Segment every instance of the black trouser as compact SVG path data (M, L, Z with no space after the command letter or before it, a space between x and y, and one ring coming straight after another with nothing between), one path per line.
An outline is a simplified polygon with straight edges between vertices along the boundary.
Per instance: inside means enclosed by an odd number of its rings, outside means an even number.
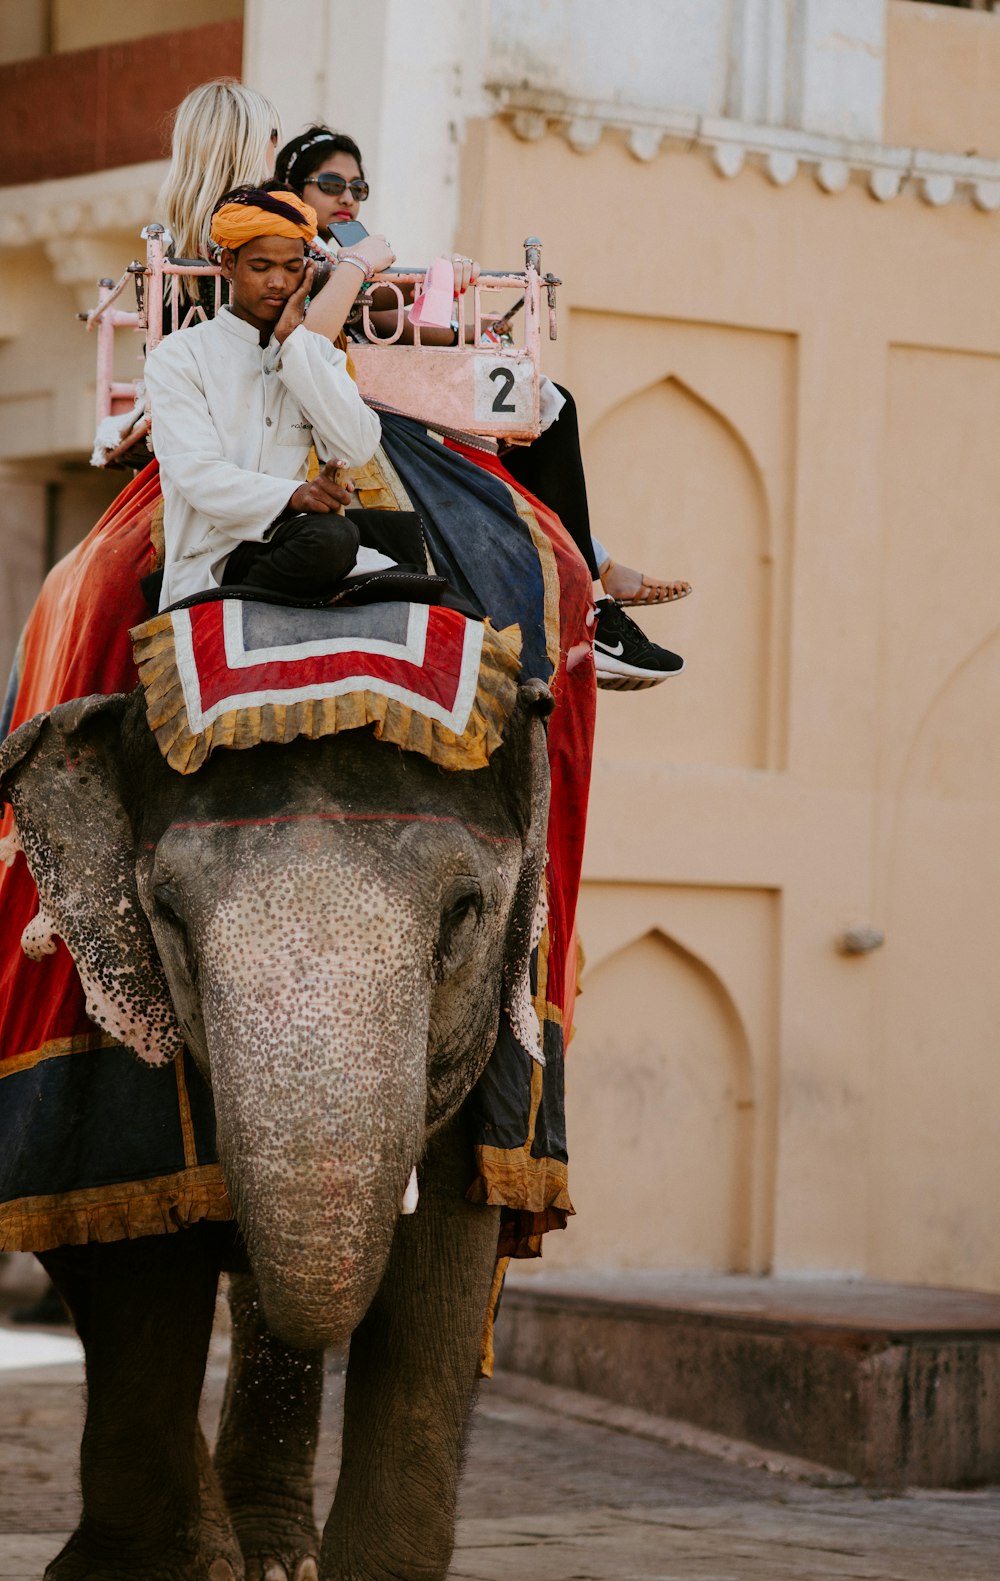
M565 388L556 386L567 401L556 421L528 446L516 445L503 454L503 464L512 477L559 515L595 579L599 576L592 543L586 485L580 443L577 412L573 398Z
M222 586L240 585L317 601L332 595L355 564L360 541L358 527L345 516L331 514L301 514L281 523L265 541L244 541L228 556L222 578Z
M242 585L314 602L333 596L355 564L360 543L377 550L401 565L424 573L426 565L418 513L357 509L345 515L303 513L280 524L264 542L244 541L229 555L222 577L222 586Z

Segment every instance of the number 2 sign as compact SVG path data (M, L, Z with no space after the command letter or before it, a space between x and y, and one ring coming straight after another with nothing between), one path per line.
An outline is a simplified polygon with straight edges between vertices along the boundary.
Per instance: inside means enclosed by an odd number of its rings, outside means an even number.
M533 415L534 383L534 370L531 361L526 359L495 359L485 356L477 356L475 365L474 408L476 420L487 424L508 422L512 419L518 422L530 423Z

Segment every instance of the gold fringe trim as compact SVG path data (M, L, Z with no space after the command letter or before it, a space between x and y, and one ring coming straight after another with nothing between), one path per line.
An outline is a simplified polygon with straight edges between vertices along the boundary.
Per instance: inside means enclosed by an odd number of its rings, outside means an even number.
M364 467L355 470L353 474L358 499L362 506L369 508L409 511L413 509L412 502L398 473L380 444L375 454Z
M377 739L420 753L445 770L469 770L484 767L501 743L503 732L516 700L520 669L521 633L516 624L498 632L486 621L476 697L465 732L461 735L391 698L369 690L286 705L268 704L226 712L198 735L191 732L175 653L172 615L162 614L132 630L135 660L145 692L148 723L168 764L181 775L196 772L215 748L249 749L263 742L283 745L300 735L312 740L373 724Z
M516 488L508 483L507 487L518 515L527 527L538 557L543 579L543 616L547 656L552 667L552 684L558 675L561 653L560 585L558 566L552 543L540 526L536 514L525 498Z
M0 1205L0 1251L44 1252L60 1246L133 1239L149 1235L174 1232L203 1219L226 1221L233 1217L232 1205L217 1165L203 1165L174 1174L138 1182L90 1188L44 1197L23 1198Z
M178 1109L183 1141L185 1168L198 1168L197 1147L185 1072L185 1060L179 1057L174 1059L174 1068L178 1100Z
M50 1059L63 1057L71 1054L118 1046L119 1040L105 1032L74 1034L69 1037L50 1040L34 1050L0 1061L0 1079L34 1067Z
M553 1208L568 1217L575 1212L568 1193L568 1170L563 1162L545 1157L533 1157L527 1148L503 1149L494 1146L476 1145L475 1152L478 1174L466 1193L467 1200L473 1203L507 1208L532 1215L545 1215Z
M493 1376L495 1361L494 1338L494 1328L503 1285L510 1259L506 1257L499 1257L496 1264L487 1307L477 1375L481 1378L489 1378Z
M163 527L164 513L164 502L162 495L152 510L149 527L151 546L153 555L151 571L157 571L163 569L165 556L164 531Z

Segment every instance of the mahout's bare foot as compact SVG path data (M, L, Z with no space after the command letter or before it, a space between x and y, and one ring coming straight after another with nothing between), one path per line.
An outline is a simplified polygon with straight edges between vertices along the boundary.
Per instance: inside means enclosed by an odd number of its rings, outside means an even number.
M685 581L660 579L646 574L641 571L609 560L599 573L606 594L626 606L651 605L674 601L691 593L691 585Z

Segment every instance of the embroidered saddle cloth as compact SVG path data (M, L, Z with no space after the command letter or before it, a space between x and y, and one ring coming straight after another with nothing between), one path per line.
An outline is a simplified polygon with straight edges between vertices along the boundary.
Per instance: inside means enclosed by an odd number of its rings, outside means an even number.
M313 739L372 724L377 738L424 755L441 767L452 770L483 768L498 745L516 699L521 663L521 637L517 625L498 632L489 624L437 605L398 602L302 608L238 599L222 599L166 612L132 629L135 659L145 692L149 724L168 764L183 775L197 771L215 748L246 749L262 743L286 743L299 736Z

